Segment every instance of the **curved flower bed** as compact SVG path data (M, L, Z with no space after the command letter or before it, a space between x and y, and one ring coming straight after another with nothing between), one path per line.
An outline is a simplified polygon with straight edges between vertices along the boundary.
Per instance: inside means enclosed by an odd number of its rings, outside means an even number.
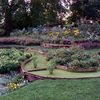
M85 77L80 77L76 78L72 77L74 78L62 77L55 77L57 76L53 77L41 75L38 75L37 73L37 75L31 72L33 71L37 72L35 71L42 71L43 70L43 71L47 69L40 69L35 70L25 71L24 67L26 67L24 66L32 60L30 59L27 60L24 62L22 64L21 69L23 70L21 70L23 74L25 79L26 79L30 82L37 80L38 80L42 79L40 80L47 79L77 79L90 78L94 78L92 77L87 77L89 76ZM69 68L65 66L59 66L61 65L55 67L58 69L63 70L69 72L95 72L99 70L100 70L100 69L96 67L94 68L84 68L74 69L69 67ZM98 77L100 77L99 75L97 77L96 75L96 79ZM33 51L32 49L31 53ZM43 53L42 52L42 54L43 54ZM94 77L95 77L95 76L94 76Z
M0 45L40 45L40 41L31 37L3 37L5 38L0 38Z

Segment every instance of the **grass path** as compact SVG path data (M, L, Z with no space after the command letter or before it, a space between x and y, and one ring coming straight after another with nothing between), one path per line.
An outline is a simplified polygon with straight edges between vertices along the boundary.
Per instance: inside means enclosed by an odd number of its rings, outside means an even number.
M44 55L38 54L37 55L37 59L38 63L37 68L45 68L46 67L47 69L46 57L42 56ZM26 63L25 69L26 71L34 69L33 62L32 60L31 63L30 61L27 65Z
M42 76L51 77L56 77L60 78L58 77L63 78L81 78L86 77L84 78L89 77L100 77L100 71L96 72L91 72L83 73L79 73L75 72L77 73L73 72L69 72L57 69L55 69L53 74L51 75L50 75L48 70L36 71L30 72L33 74Z

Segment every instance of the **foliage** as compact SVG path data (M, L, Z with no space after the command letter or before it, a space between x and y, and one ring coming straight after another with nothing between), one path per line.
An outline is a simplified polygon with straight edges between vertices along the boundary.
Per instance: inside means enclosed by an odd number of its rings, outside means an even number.
M75 53L74 52L70 50L62 49L57 49L53 55L49 54L52 56L49 56L49 60L51 60L55 61L55 62L58 66L59 64L62 65L66 64L71 61L71 55Z
M0 15L4 17L5 21L4 19L4 24L5 34L3 35L9 36L11 31L13 31L11 30L15 28L19 28L21 29L25 27L26 28L30 26L32 26L36 27L40 25L55 25L59 23L59 20L57 16L58 16L58 13L63 12L64 12L64 10L60 3L60 0L59 1L57 0L53 0L53 2L50 0L38 0L36 1L32 0L28 1L22 0L10 0L10 3L9 0L2 0L0 3L1 8Z
M22 51L18 50L14 48L10 49L0 49L0 73L6 73L12 71L18 71L20 66L20 60L23 59L25 60L26 58L26 54Z
M18 75L12 79L12 83L19 84L17 83L22 83L24 81L24 77L23 76L19 74L20 75Z
M37 59L37 55L34 51L34 54L32 56L32 60L34 68L37 68L38 60Z
M52 60L48 62L48 69L50 74L53 74L53 72L56 66L56 62Z
M74 2L73 2L70 8L72 12L72 14L69 18L70 22L76 22L82 18L88 17L86 18L89 19L97 20L98 17L99 19L100 17L99 18L100 15L98 12L99 9L100 11L99 4L100 6L100 1L96 0L97 1L83 0L78 0Z
M49 56L49 60L52 61L50 60L56 61L54 62L58 65L66 65L68 67L77 68L75 67L83 68L98 67L99 67L100 62L99 61L99 54L97 57L95 54L95 57L88 53L83 49L79 47L76 46L72 46L72 47L66 50L67 49L60 49L56 50L55 54Z
M12 82L6 85L8 86L6 87L8 90L9 91L13 91L19 88L19 84L17 84Z
M93 58L95 57L93 57L89 54L85 52L81 52L83 53L79 53L72 55L72 62L69 63L69 66L73 68L77 67L80 68L89 68L94 67L92 68L96 67L99 67L99 63L100 64L97 57Z

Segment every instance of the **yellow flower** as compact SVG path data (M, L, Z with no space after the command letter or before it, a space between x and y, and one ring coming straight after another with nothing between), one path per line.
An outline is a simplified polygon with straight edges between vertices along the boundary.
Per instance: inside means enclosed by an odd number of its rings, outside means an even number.
M52 36L53 36L53 32L50 32L49 35Z
M56 36L58 37L60 33L58 32L56 32Z
M79 36L79 33L74 33L75 36Z
M74 29L73 31L75 36L79 36L80 32L79 29Z
M17 85L15 83L13 87L15 89L17 89Z
M70 29L65 31L64 30L64 35L66 35L70 34L71 30Z

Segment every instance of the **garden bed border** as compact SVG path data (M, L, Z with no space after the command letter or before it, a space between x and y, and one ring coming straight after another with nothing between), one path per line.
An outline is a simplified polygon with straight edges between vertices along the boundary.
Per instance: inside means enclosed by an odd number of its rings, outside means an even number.
M100 46L100 41L96 40L81 40L79 41L74 41L74 43L76 46L80 46L84 48L85 49L95 48L97 44L99 48ZM62 47L64 48L68 48L72 45L70 44L71 45L65 44L56 44L45 42L43 42L42 45L44 48L58 48ZM90 44L90 45L87 44L91 43Z

